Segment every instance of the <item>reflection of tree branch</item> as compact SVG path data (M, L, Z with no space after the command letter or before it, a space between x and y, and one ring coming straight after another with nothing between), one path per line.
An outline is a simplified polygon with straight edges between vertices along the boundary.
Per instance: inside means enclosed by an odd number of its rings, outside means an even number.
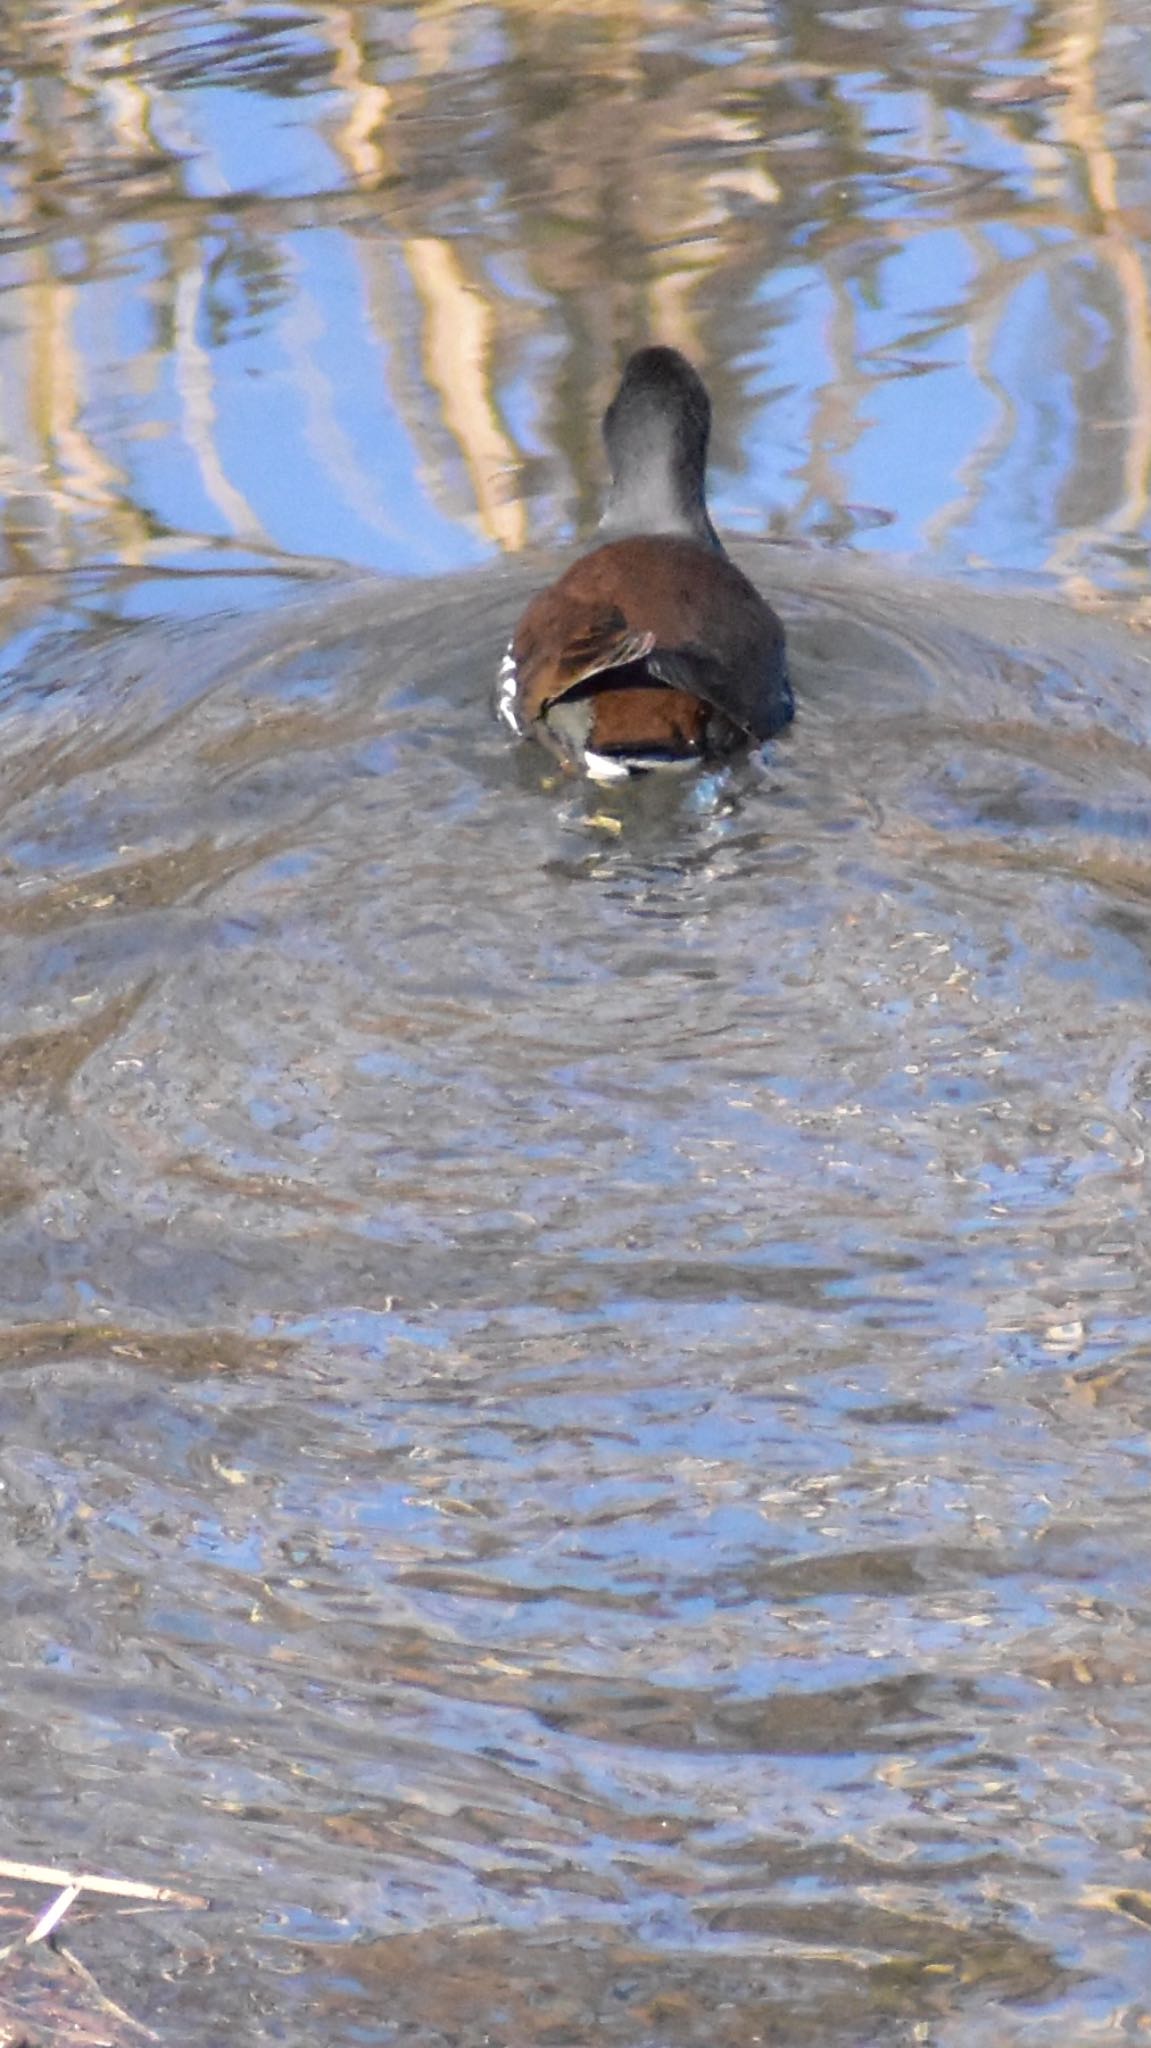
M965 227L964 238L971 251L976 279L989 280L972 293L973 308L964 323L969 357L974 375L992 400L991 422L961 461L957 475L960 491L925 523L924 532L934 548L940 548L954 531L976 518L980 499L989 494L991 476L1010 450L1018 433L1019 412L1016 400L994 369L994 352L1004 300L1009 295L1002 278L1003 258L983 232ZM1047 248L1036 251L1033 260L1017 259L1011 266L1013 292L1021 278L1050 264L1061 252Z
M220 512L234 537L256 546L267 546L267 534L241 491L226 476L216 443L216 410L210 356L198 339L197 322L204 281L204 262L199 253L179 268L175 292L173 345L175 384L181 402L184 437L197 462L205 491Z
M320 6L315 18L332 43L337 56L332 81L347 101L347 115L334 132L334 145L356 182L369 185L381 182L387 169L387 155L380 137L393 99L389 90L370 78L358 24L347 7Z
M399 538L402 530L396 517L389 511L379 476L366 465L360 448L341 420L330 378L319 367L320 350L315 345L324 333L323 308L299 285L284 325L285 348L292 365L296 389L304 403L307 438L325 475L339 487L343 503L376 532L393 539Z
M32 444L19 451L10 447L3 465L9 544L21 566L31 566L30 557L55 553L57 563L71 559L76 495L95 507L109 504L116 475L77 425L82 404L82 377L69 332L75 289L58 281L52 256L44 251L31 259L26 293L25 348L16 355L15 376L27 386L23 398L10 399L4 410L8 419L26 421ZM34 168L20 197L34 208L38 175L53 159L54 138L35 97L26 90L14 103L13 126L20 139L22 161ZM80 489L75 494L68 487L74 478ZM69 66L70 46L65 46L65 66Z
M861 372L855 307L851 292L833 269L826 280L831 299L831 313L826 325L828 351L832 359L833 373L814 393L808 456L799 473L806 477L806 489L795 516L801 517L812 508L820 509L824 520L845 506L846 496L840 473L841 462L866 431L862 408L869 382Z
M51 451L45 466L58 462L68 482L57 494L65 507L75 502L100 509L112 530L119 559L129 564L140 562L147 551L148 531L144 516L128 497L125 473L108 459L80 424L85 404L84 361L71 336L77 297L76 287L61 282L51 273L51 252L43 252L39 266L42 275L32 294L33 315L32 416L45 451Z
M508 493L504 479L518 470L520 457L499 421L489 389L498 303L491 306L478 283L466 277L450 243L423 236L400 243L402 256L425 312L425 377L438 394L441 418L464 460L484 534L506 548L521 548L525 537L525 508ZM346 97L350 113L333 134L334 144L355 181L382 183L394 170L385 130L396 96L371 79L358 25L346 7L321 7L317 18L337 53L334 80ZM454 8L429 6L418 15L412 38L422 72L437 80L447 74L452 52ZM373 243L358 242L373 321L383 345L391 323L385 312L391 294L378 292ZM424 444L419 397L392 374L392 394L417 445ZM443 465L423 453L433 491Z
M494 320L490 305L464 273L451 242L422 237L404 241L405 259L425 312L424 357L428 380L439 394L444 420L462 453L471 479L482 531L506 549L517 550L525 544L526 519L522 500L508 494L505 479L518 468L519 458L498 417L488 383Z
M1056 50L1053 68L1066 87L1066 97L1055 117L1071 148L1084 165L1097 224L1096 252L1111 272L1123 314L1123 335L1129 410L1125 421L1104 423L1125 426L1122 497L1106 517L1090 528L1065 530L1055 551L1055 562L1070 575L1076 558L1102 532L1125 533L1146 518L1151 474L1151 309L1144 251L1132 241L1119 204L1116 160L1108 142L1095 79L1106 25L1104 0L1065 0L1069 28Z

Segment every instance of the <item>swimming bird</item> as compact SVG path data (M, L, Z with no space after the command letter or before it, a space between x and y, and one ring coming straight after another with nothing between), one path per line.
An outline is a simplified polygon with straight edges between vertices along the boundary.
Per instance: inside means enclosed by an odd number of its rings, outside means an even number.
M515 733L539 738L569 768L606 784L654 770L682 770L723 759L749 744L765 741L790 721L794 708L781 623L770 606L727 555L708 515L705 486L711 408L705 385L689 362L674 348L651 345L632 354L602 424L611 479L600 529L606 539L529 602L504 656L497 685L497 711Z

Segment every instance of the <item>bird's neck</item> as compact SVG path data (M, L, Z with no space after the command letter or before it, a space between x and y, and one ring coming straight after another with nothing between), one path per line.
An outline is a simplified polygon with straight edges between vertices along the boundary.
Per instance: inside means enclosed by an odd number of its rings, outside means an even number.
M638 534L670 534L688 537L714 550L722 551L721 544L709 517L702 482L689 477L667 456L647 453L640 460L630 459L612 476L600 528L609 539Z

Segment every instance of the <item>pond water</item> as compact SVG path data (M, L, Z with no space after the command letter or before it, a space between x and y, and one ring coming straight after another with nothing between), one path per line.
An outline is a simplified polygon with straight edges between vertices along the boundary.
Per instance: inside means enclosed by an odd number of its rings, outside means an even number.
M212 1911L73 1914L68 1938L105 1996L166 2042L752 2048L752 2043L987 2047L1145 2039L1151 2028L1151 1255L1146 1138L1151 1089L1151 753L1148 48L1139 0L932 6L714 5L75 5L0 25L3 448L0 883L0 1521L4 1854L206 1893ZM627 347L653 335L688 349L714 389L716 515L788 624L799 714L762 762L690 788L588 792L492 723L490 687L510 622L596 511L599 413ZM0 2021L46 2042L141 2038L48 1956L0 1973Z

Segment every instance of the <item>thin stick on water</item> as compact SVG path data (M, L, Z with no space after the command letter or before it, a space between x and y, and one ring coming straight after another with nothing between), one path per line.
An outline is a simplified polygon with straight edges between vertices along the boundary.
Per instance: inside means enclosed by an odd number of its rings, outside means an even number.
M50 1935L79 1895L79 1886L70 1882L60 1892L56 1898L39 1917L31 1928L0 1947L0 1964L6 1960L20 1948L29 1947Z
M76 1893L85 1892L135 1899L193 1909L206 1909L210 1902L203 1896L183 1893L175 1889L127 1879L109 1878L52 1867L36 1865L0 1858L0 1877L57 1888L62 1891L74 1886Z
M73 1883L65 1886L24 1937L25 1945L30 1946L49 1935L79 1895L79 1886Z
M55 1934L70 1909L83 1892L140 1901L150 1905L167 1905L198 1909L208 1907L208 1900L198 1895L181 1893L175 1889L137 1881L110 1878L0 1858L0 1878L57 1888L57 1894L28 1931L0 1948L0 1964L18 1950L46 1940L68 1968L81 1978L104 2011L145 2040L156 2043L161 2038L106 1995L88 1967Z
M59 1941L56 1945L56 1952L65 1962L87 1985L103 2010L148 2041L159 2042L161 2037L146 2026L105 1994L90 1969L70 1950Z

